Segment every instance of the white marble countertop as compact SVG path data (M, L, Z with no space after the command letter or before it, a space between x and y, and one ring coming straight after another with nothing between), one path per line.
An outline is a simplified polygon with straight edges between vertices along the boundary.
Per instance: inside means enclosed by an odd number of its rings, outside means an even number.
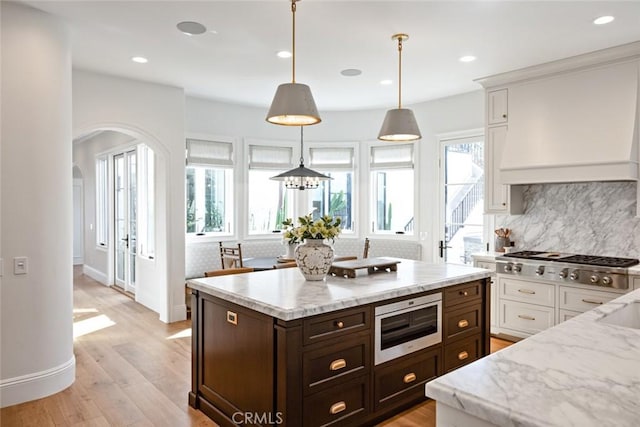
M413 294L480 279L491 276L488 270L453 264L430 264L418 261L400 259L396 272L380 272L367 275L366 271L358 271L357 277L351 279L328 276L325 281L306 281L297 268L271 270L226 276L192 279L187 282L189 287L283 320L290 320Z
M616 326L596 321L606 314L632 302L640 300L640 290L636 290L606 304L553 327L430 382L426 386L426 394L437 401L498 426L516 426L635 427L640 426L640 330Z

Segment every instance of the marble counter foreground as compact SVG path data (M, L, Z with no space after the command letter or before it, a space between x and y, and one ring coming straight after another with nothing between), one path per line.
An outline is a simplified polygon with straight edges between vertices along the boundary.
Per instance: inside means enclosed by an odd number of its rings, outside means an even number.
M636 290L606 304L569 320L432 381L426 385L426 395L445 405L497 426L628 427L640 426L640 330L612 325L597 320L623 306L640 300L640 290Z
M485 278L490 276L490 271L463 265L449 264L431 264L423 262L403 259L396 259L400 261L396 272L380 272L369 274L359 271L356 278L328 277L323 281L306 281L297 268L272 270L225 276L188 280L189 287L254 310L286 321L409 295Z

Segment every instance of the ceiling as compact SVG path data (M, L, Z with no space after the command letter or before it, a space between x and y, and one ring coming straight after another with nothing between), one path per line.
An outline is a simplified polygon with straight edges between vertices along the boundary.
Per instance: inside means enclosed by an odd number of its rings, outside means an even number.
M403 32L411 37L404 44L402 60L402 102L407 105L480 89L474 79L596 50L640 40L640 1L421 1L305 0L297 3L296 24L296 81L310 85L319 110L356 110L397 107L398 52L392 34ZM280 59L275 55L278 50L291 50L291 16L289 0L267 1L28 1L27 4L61 17L71 28L74 67L184 88L187 95L268 108L278 84L291 82L291 59ZM198 21L214 32L188 37L177 30L176 24L182 21ZM616 21L602 26L593 25L593 19L602 15L614 15ZM339 71L349 68L361 69L362 75L346 78ZM129 59L137 55L149 58L148 64L136 64ZM476 61L464 64L457 59L464 55L475 55ZM392 85L380 85L382 79L393 79Z

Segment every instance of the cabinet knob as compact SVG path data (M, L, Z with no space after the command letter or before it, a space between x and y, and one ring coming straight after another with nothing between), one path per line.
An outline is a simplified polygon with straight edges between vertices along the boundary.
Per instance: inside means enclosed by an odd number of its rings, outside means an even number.
M458 354L458 359L461 360L465 360L469 356L467 352L465 351L463 351Z
M415 373L411 372L411 373L406 374L403 379L403 382L408 384L416 380L416 376Z
M507 118L507 114L505 112L503 115L502 113L502 118L506 118L505 119Z
M464 319L463 319L458 322L458 327L460 328L464 328L468 326L469 324L468 320Z
M458 293L462 296L468 296L468 291L464 290L466 291L461 291Z
M347 366L345 359L339 359L332 361L330 365L330 370L333 371L339 370Z
M330 414L334 415L345 410L346 408L346 404L343 400L332 405L329 410Z
M344 327L344 323L342 321L338 321L335 323L336 327L340 329Z
M506 206L506 202L502 202L502 206Z

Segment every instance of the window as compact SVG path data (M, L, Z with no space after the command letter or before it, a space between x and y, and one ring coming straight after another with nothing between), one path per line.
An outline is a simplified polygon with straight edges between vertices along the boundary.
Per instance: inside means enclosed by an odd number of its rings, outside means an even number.
M153 259L155 252L155 166L154 151L142 143L138 148L139 168L138 173L139 179L138 198L139 196L138 217L138 236L139 252L141 256L145 256Z
M233 146L230 142L209 141L196 139L187 139L186 196L186 228L187 236L218 235L223 234L227 235L233 233Z
M325 215L341 218L343 232L353 232L355 215L354 214L354 147L310 147L310 168L334 178L330 181L321 181L319 188L309 191L309 210L315 219Z
M395 145L371 146L370 166L372 201L371 211L372 215L372 232L379 233L413 234L414 226L414 144L409 144Z
M249 145L248 197L248 235L255 235L271 233L282 228L281 223L285 219L293 216L293 197L292 192L285 189L283 182L271 180L270 178L293 167L293 148L281 146Z
M105 248L108 246L108 163L106 157L99 157L96 162L96 245Z

